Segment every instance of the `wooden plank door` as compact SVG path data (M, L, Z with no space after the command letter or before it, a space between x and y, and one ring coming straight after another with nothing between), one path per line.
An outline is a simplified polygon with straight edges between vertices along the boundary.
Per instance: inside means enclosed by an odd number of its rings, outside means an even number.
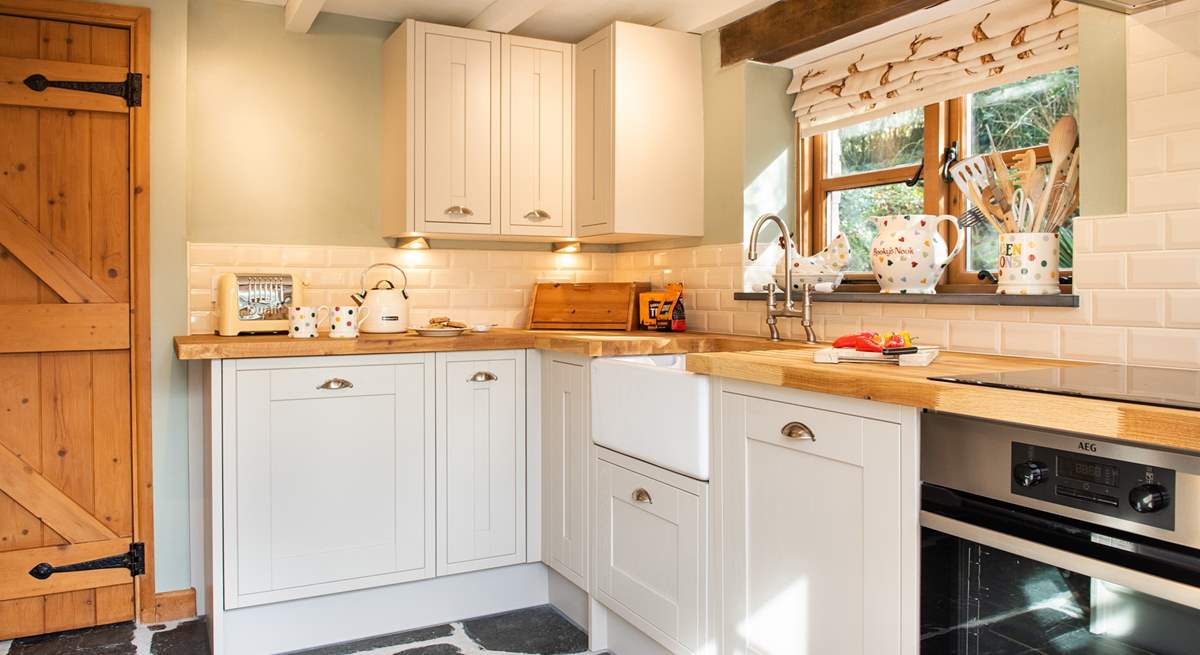
M28 574L40 562L59 566L127 553L138 529L135 508L135 458L149 453L135 451L135 421L148 417L135 416L135 388L150 381L136 370L142 357L135 349L133 268L135 191L131 153L140 151L127 100L111 95L53 87L38 92L22 82L37 73L53 81L124 82L135 56L132 25L96 5L96 24L43 17L72 17L80 2L0 1L0 183L0 314L7 326L0 334L0 639L134 619L135 581L129 569L115 568L54 574L42 581ZM126 14L132 22L145 10L131 10Z

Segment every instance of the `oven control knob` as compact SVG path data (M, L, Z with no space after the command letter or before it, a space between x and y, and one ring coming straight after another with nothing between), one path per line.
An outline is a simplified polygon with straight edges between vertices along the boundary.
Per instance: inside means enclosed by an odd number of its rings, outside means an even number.
M1033 487L1046 481L1049 472L1047 466L1043 463L1031 460L1016 465L1013 470L1013 477L1017 484L1023 487Z
M1144 484L1133 488L1129 495L1130 504L1138 513L1153 513L1167 508L1170 504L1170 495L1166 487L1156 484Z

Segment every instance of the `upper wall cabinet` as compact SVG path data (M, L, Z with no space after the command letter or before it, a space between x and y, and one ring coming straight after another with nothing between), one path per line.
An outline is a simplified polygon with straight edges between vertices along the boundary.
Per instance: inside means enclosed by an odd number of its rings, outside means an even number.
M384 236L438 233L455 235L500 233L500 38L498 34L406 20L385 43L383 68L382 223Z
M502 167L501 234L561 237L571 235L573 226L572 169L574 47L568 44L504 35L501 39Z
M703 126L700 36L617 21L576 46L576 233L587 241L616 243L666 237L703 235Z
M510 235L522 237L562 237L571 232L571 83L573 46L407 20L385 41L383 70L382 223L384 237L420 235Z

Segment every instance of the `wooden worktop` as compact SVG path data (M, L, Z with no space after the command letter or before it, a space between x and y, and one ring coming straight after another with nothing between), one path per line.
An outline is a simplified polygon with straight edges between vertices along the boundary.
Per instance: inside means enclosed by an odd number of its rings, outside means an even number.
M945 352L929 367L900 367L891 365L852 363L814 364L813 353L824 345L793 344L790 350L780 351L704 353L688 356L687 370L704 374L811 391L821 392L1039 427L1062 430L1196 452L1200 450L1200 412L1195 411L934 381L930 377L1080 366L1081 362Z
M901 367L878 364L814 364L811 353L822 347L791 341L773 343L763 338L697 333L616 332L497 329L482 334L466 333L457 337L420 337L412 333L397 335L365 334L356 339L293 339L283 335L241 336L192 335L174 338L177 357L192 360L515 349L537 349L592 357L688 353L687 369L698 373L845 396L1200 452L1200 412L933 381L929 377L1079 366L1079 362L943 352L930 367Z
M229 337L210 335L179 336L175 338L176 356L182 360L193 360L433 352L514 349L538 349L593 357L738 351L795 348L794 342L773 343L766 339L702 333L662 333L643 331L559 331L496 328L486 333L466 333L456 337L422 337L410 332L405 334L363 334L356 339L333 339L323 335L315 339L294 339L284 335L264 335Z

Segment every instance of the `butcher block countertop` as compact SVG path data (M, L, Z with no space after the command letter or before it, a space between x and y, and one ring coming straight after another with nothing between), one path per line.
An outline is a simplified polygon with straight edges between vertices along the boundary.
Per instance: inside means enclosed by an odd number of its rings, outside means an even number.
M814 364L812 352L827 345L810 345L795 341L773 343L764 338L697 333L618 332L497 329L482 334L466 333L458 337L420 337L412 333L399 335L365 334L356 339L293 339L283 335L224 337L209 334L175 337L176 355L183 360L194 360L516 349L536 349L593 357L688 353L687 370L714 376L839 395L1192 451L1200 453L1200 412L1151 406L941 382L927 379L936 376L973 374L1083 365L1079 362L943 352L930 367L909 367L864 363Z
M773 343L764 338L698 333L661 333L645 331L572 331L495 328L486 333L466 332L456 337L422 337L415 334L362 334L356 339L333 339L323 335L315 339L294 339L284 335L263 335L227 337L208 334L175 337L176 356L182 360L195 360L433 352L514 349L537 349L591 357L740 351L796 348L796 342Z
M814 364L812 352L828 345L793 344L788 351L712 352L688 356L687 370L698 373L811 391L827 393L1032 426L1082 433L1144 444L1200 452L1200 412L1170 408L935 381L926 378L939 376L976 374L1085 365L1079 362L944 352L929 367L902 367L891 365L855 363Z

